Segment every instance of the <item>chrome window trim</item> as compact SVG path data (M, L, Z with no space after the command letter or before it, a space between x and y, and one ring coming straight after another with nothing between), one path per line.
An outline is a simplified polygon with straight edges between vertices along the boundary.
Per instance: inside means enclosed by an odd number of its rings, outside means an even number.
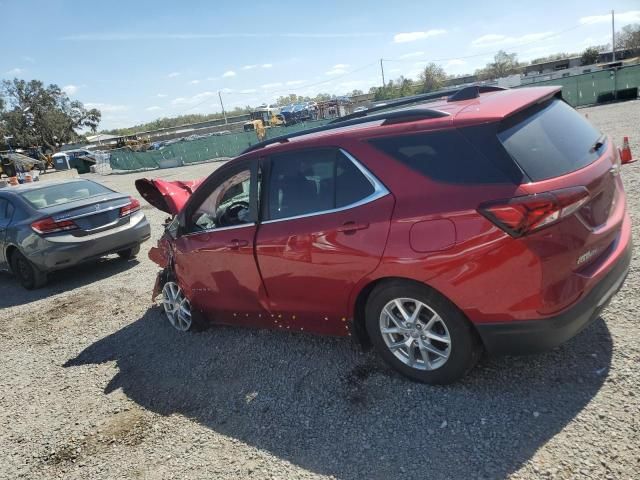
M352 162L371 184L374 188L374 191L368 196L354 203L338 208L305 214L269 220L261 222L261 224L267 224L310 217L334 213L343 211L358 207L372 202L389 194L390 193L386 187L363 165L349 153L340 147L338 150Z

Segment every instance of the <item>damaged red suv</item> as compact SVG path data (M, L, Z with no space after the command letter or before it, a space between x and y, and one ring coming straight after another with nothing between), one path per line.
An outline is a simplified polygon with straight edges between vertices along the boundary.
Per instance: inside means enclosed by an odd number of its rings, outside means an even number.
M544 87L504 90L493 87L468 87L444 97L419 96L344 117L326 126L264 141L223 166L201 182L138 181L138 189L151 204L176 215L150 257L163 268L156 287L171 325L182 331L212 323L356 337L365 344L372 344L386 362L406 376L427 383L448 383L460 378L474 366L483 350L493 353L520 353L552 348L570 339L597 317L625 280L631 257L631 228L621 181L619 157L613 144L562 99L559 87Z

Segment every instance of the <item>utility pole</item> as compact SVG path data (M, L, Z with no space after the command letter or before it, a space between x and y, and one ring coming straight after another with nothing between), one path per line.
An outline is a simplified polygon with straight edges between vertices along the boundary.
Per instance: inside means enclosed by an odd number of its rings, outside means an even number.
M381 57L380 62L380 64L382 80L382 87L384 87L386 83L385 82L384 71L383 64L383 60Z
M616 58L615 36L614 12L614 10L611 10L612 33L612 61L615 62Z
M227 124L227 119L226 114L223 103L220 90L219 92L218 90L219 98L220 102L224 119L225 125Z

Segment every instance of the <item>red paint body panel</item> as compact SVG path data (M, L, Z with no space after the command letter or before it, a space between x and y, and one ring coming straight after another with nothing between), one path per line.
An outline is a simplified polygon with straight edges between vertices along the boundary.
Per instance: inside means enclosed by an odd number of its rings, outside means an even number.
M516 184L450 184L431 180L370 145L371 138L439 130L497 121L558 93L557 87L539 87L483 94L477 99L449 103L442 101L431 103L427 107L449 112L451 116L389 125L369 124L296 138L243 155L237 159L255 159L303 148L338 147L350 153L386 187L390 194L368 204L332 213L256 224L246 228L215 231L167 240L175 247L175 273L193 304L218 322L307 331L341 336L349 333L346 320L353 319L357 297L370 283L395 276L425 283L451 300L475 324L543 319L567 310L591 291L612 268L632 241L622 182L615 174L616 152L611 140L596 161L574 172L546 181ZM482 203L583 185L589 191L589 202L576 214L520 238L514 238L477 211ZM171 198L172 210L187 201L189 188L171 182L153 181L154 191ZM368 227L352 232L337 231L347 221ZM247 243L236 250L228 246L235 239ZM153 260L162 265L161 255L154 251Z
M188 199L195 190L205 179L201 179L190 181L168 181L157 179L138 179L135 183L136 188L146 201L155 207L172 215L176 214L181 210Z
M260 225L257 237L256 248L258 262L268 296L271 311L281 316L286 327L319 333L343 335L347 332L346 319L352 316L349 307L349 294L361 279L376 269L385 247L394 200L390 194L369 204L340 212ZM351 231L339 231L349 222L364 228Z
M264 305L264 291L253 253L255 232L255 226L249 225L243 228L199 233L182 236L175 241L175 273L179 283L192 303L192 307L202 313L216 323L262 326L267 314Z

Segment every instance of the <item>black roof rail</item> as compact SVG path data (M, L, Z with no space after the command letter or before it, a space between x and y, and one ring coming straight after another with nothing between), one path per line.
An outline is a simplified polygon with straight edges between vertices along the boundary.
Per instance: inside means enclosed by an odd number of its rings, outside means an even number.
M427 101L445 97L454 93L459 90L452 90L420 94L393 100L386 101L368 108L367 110L353 113L346 116L334 119L329 123L339 123L343 121L361 117L365 117L374 112L388 109L405 105Z
M436 110L423 108L415 108L392 111L364 117L348 118L351 116L341 117L340 122L331 122L325 125L318 127L304 130L271 138L250 146L241 153L243 154L257 150L272 144L287 142L289 139L316 133L361 124L377 121L383 121L383 125L393 124L402 122L444 117L449 116L448 113Z
M477 85L473 85L460 89L448 97L447 101L450 102L466 100L477 98L483 93L506 90L506 88L497 86Z

